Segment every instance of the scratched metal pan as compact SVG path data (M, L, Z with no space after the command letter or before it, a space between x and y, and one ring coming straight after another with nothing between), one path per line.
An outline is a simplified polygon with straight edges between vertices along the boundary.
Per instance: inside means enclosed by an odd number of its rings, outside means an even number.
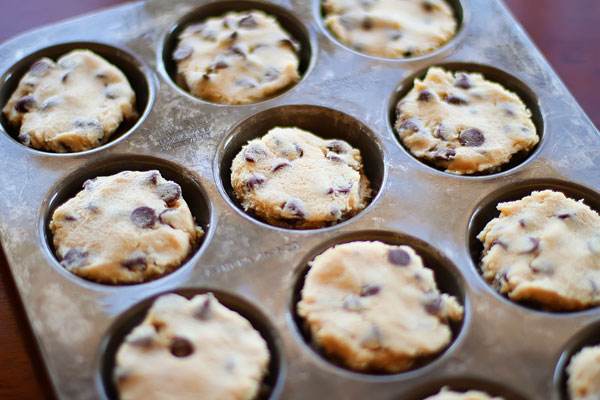
M497 212L494 205L546 187L560 190L600 211L600 135L500 0L450 0L461 26L454 40L431 54L404 60L388 60L362 55L338 43L324 27L318 0L243 1L151 0L128 4L22 34L0 45L0 107L4 104L35 57L56 57L72 48L92 48L122 69L135 87L139 120L120 128L115 138L100 148L81 153L61 155L27 148L17 141L17 135L0 116L0 231L3 250L58 398L73 399L113 398L116 390L111 378L116 346L160 293L175 291L187 296L211 290L224 302L247 317L268 341L273 358L261 397L273 399L420 399L446 386L459 390L480 389L512 399L565 399L565 368L571 356L585 344L598 342L600 309L568 313L549 313L528 305L517 305L492 290L477 270L482 248L474 236ZM413 245L433 270L441 290L456 296L465 307L464 322L453 326L453 341L445 351L401 374L372 374L349 371L323 355L314 345L295 309L308 261L331 245L354 240L375 240ZM138 285L106 286L69 275L55 259L47 226L53 208L76 193L84 179L128 169L146 170L155 168L180 184L195 217L206 233L200 246L177 271L159 279ZM495 173L472 176L453 176L413 158L399 142L392 128L395 103L431 65L477 71L515 91L532 111L541 140L534 150ZM296 230L273 227L242 210L232 193L229 170L233 156L246 141L277 125L298 125L328 137L343 138L361 150L374 195L367 209L338 225L312 230ZM211 15L256 7L274 15L301 45L301 81L282 93L252 105L232 106L214 104L192 97L176 84L175 68L169 57L183 26Z

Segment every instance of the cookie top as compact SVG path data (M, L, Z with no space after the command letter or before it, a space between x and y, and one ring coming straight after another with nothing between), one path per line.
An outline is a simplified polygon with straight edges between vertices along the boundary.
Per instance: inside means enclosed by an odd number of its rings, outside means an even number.
M398 104L396 110L397 118L395 128L402 142L413 155L429 162L449 173L460 174L469 174L479 172L493 172L511 159L514 154L531 150L540 141L531 118L531 113L518 96L496 83L485 80L481 73L447 72L438 67L433 67L428 70L425 80L415 79L414 86Z
M324 12L325 24L342 43L360 52L375 56L386 58L401 58L418 56L432 51L440 47L453 37L458 27L451 7L443 0L322 0L322 7Z
M25 74L2 111L11 125L19 130L18 141L33 148L59 152L77 152L91 149L106 143L123 121L137 118L135 107L135 94L124 74L116 67L89 50L75 50L62 56L55 62L47 58L42 58L33 63L29 71Z
M498 291L517 301L533 302L545 309L554 310L576 310L600 304L600 216L581 201L576 201L567 197L562 193L548 190L534 192L520 200L497 204L497 208L501 213L499 217L491 220L477 237L483 244L484 248L481 269L484 277Z
M143 322L128 335L116 354L116 366L114 374L121 400L146 399L210 400L225 399L248 400L255 399L261 388L262 381L267 372L270 357L266 342L245 318L222 305L211 293L196 296L189 300L176 294L163 295L156 300Z
M147 171L124 171L112 176L99 177L85 182L81 191L54 211L50 224L56 255L62 266L71 272L84 278L104 283L135 283L158 277L178 267L192 251L203 234L202 229L195 225L194 219L181 194L181 188L174 182L165 180L157 170Z
M366 206L371 194L368 178L363 174L361 152L342 140L326 140L298 128L277 127L270 130L264 137L252 140L237 154L232 163L231 176L232 186L245 211L251 210L257 215L273 225L297 228L316 228L339 222L355 214Z
M394 246L375 241L371 242L352 242L338 245L325 251L312 261L301 294L301 300L297 305L297 311L309 326L313 341L330 356L352 369L368 372L402 372L412 367L415 362L422 358L438 354L446 348L452 339L452 333L447 320L462 321L464 310L455 297L439 293L432 270L424 266L420 256L409 246Z
M567 368L568 380L567 385L570 400L596 400L600 398L600 345L596 345L583 348L580 352L573 356Z
M501 397L493 397L485 393L480 391L472 390L465 392L456 392L444 387L439 393L429 397L423 400L505 400Z
M246 104L261 100L282 90L298 81L300 77L298 71L299 61L298 56L299 46L291 36L282 29L274 17L257 10L243 12L230 12L222 16L209 18L201 23L188 26L179 36L180 41L172 57L177 63L180 85L198 97L214 102L226 104Z

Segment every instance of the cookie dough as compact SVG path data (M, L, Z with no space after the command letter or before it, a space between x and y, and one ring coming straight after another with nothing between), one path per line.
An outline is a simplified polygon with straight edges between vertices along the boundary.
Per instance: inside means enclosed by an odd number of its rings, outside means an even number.
M480 391L472 390L465 392L458 392L450 390L445 387L437 394L429 397L423 400L505 400L501 397L493 397L485 393Z
M600 304L600 216L581 201L576 201L566 197L563 193L548 190L534 192L520 200L497 204L497 208L501 213L499 217L491 220L477 237L483 244L484 248L481 269L484 277L499 292L507 295L513 300L519 302L532 302L547 310L577 310Z
M179 36L180 41L172 57L177 63L180 85L198 97L214 102L226 104L243 104L255 102L277 93L298 81L300 77L298 71L299 62L298 55L300 48L293 38L281 28L274 17L257 10L243 12L230 12L222 16L209 18L201 23L188 26Z
M394 246L375 241L371 242L352 242L338 245L325 251L310 262L310 266L297 308L299 316L303 318L308 326L315 344L335 360L354 370L392 373L405 371L421 359L438 354L448 346L452 339L452 332L447 321L462 321L464 310L455 297L440 293L434 280L433 271L424 266L420 256L409 246Z
M316 228L337 223L352 216L365 207L370 199L371 192L368 179L363 172L360 151L341 140L325 140L299 128L277 127L270 130L264 137L250 141L234 159L231 168L231 179L233 188L245 211L251 210L272 225L297 228Z
M33 63L30 69L21 80L17 88L3 109L4 114L10 125L19 130L18 141L33 148L57 152L77 152L91 149L106 143L123 121L137 118L135 107L135 94L124 74L116 67L89 50L75 50L58 58L57 63L47 58L42 58Z
M164 179L157 170L147 171L124 171L112 176L99 177L85 182L81 191L54 211L50 224L56 255L62 266L71 272L84 278L104 283L136 283L158 277L178 267L192 251L204 233L196 224L187 204L182 197L180 185Z
M494 172L510 160L512 156L519 152L528 152L538 143L539 139L529 111L519 97L496 83L485 80L481 73L447 72L438 67L431 67L424 80L416 79L413 88L398 104L396 109L397 117L395 128L402 142L413 155L453 174L470 174L478 172Z
M220 304L211 293L196 296L189 300L176 294L163 295L156 300L142 324L133 329L117 352L114 374L121 400L147 399L164 400L178 399L233 400L254 400L261 389L262 381L268 370L270 355L265 341L246 319Z
M583 348L577 355L573 356L567 368L568 379L567 386L570 400L596 400L600 399L600 345Z
M325 24L342 43L360 52L375 56L386 58L399 58L419 56L430 52L442 46L455 35L457 24L451 7L443 0L323 0L322 7L324 14Z

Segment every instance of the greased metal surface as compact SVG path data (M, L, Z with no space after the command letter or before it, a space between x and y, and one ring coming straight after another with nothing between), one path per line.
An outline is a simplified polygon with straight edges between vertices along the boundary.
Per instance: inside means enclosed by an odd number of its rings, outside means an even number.
M221 2L207 9L260 7L272 13L283 7L293 36L304 36L302 81L279 96L248 106L223 106L195 99L178 88L169 76L173 66L164 61L180 23L189 20L192 12L211 2L152 0L123 6L21 35L0 45L0 101L3 105L21 74L37 56L78 47L95 49L126 72L138 96L139 122L102 148L83 153L58 155L28 149L10 137L10 130L0 135L0 232L4 251L59 398L90 399L112 394L101 378L110 367L110 343L138 313L131 306L156 294L185 287L216 290L260 328L277 354L269 377L273 382L272 398L419 399L438 390L444 383L457 388L475 387L514 399L561 399L565 359L597 332L600 308L574 313L547 313L517 305L495 293L477 272L478 246L472 239L493 215L494 204L535 188L555 188L582 199L598 212L600 183L600 135L500 1L462 0L463 22L457 37L437 52L409 60L383 60L359 54L340 45L323 26L317 1ZM412 244L432 264L441 288L464 299L465 318L451 346L431 363L409 372L391 375L358 374L333 365L310 348L296 322L293 306L307 261L332 244L355 239L376 239ZM184 197L206 234L198 251L178 270L156 281L132 286L107 286L85 281L66 272L54 258L46 227L52 209L75 192L84 179L121 170L156 168L182 185ZM450 68L466 63L517 92L532 110L542 141L524 161L495 175L465 177L448 175L419 162L400 145L392 129L392 107L408 84L430 65L445 64ZM231 158L243 143L273 124L323 125L367 154L364 166L376 192L370 205L356 216L336 226L316 230L296 231L272 227L245 214L232 198L228 172Z

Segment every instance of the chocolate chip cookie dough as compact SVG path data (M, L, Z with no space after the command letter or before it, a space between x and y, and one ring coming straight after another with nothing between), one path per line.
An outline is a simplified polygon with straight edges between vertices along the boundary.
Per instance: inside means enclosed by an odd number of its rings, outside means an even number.
M156 300L142 324L133 329L117 352L114 374L121 400L147 399L166 400L204 399L209 400L223 399L254 400L259 392L263 378L266 374L270 357L266 342L245 318L223 306L212 294L196 295L190 300L175 294L163 295Z
M176 62L181 85L198 97L214 102L226 104L243 104L255 102L281 91L298 81L300 77L298 71L299 61L298 56L299 46L291 36L281 28L275 18L261 11L255 10L241 13L230 12L222 16L209 18L204 22L188 26L179 37L180 41L172 57Z
M493 397L485 393L480 391L472 390L465 392L458 392L450 390L445 387L438 394L428 397L423 400L505 400L501 397Z
M360 151L341 140L325 140L298 128L278 127L270 130L264 137L250 141L234 159L231 168L231 180L234 191L246 211L250 210L273 225L296 228L316 228L336 223L348 218L365 208L371 196L368 178L364 175Z
M137 118L135 107L135 94L125 76L119 69L91 51L85 50L75 50L58 58L57 63L47 58L42 58L33 63L30 69L21 80L17 88L2 110L10 125L19 130L18 141L33 148L57 152L77 152L91 149L106 143L123 121Z
M580 352L573 356L567 368L568 379L567 383L569 396L569 400L596 400L600 398L600 345L596 345L583 348Z
M203 235L202 229L196 225L187 204L182 197L180 186L174 182L165 180L157 170L140 172L136 171L124 171L115 175L95 178L84 183L83 190L55 210L50 224L56 255L62 266L72 273L87 279L104 283L137 283L158 277L175 269L186 259Z
M443 0L322 0L322 6L325 24L342 43L360 52L375 56L386 58L400 58L417 56L428 53L442 46L455 35L457 24L451 7Z
M484 248L481 269L484 277L499 292L508 295L510 299L519 302L532 302L547 310L577 310L600 304L600 216L581 201L576 201L567 197L562 193L548 190L534 192L520 200L497 204L497 208L501 213L499 217L491 220L477 237L483 244Z
M424 80L416 79L413 88L397 105L395 128L402 142L412 154L431 163L447 172L455 174L470 174L478 172L493 172L507 162L518 152L528 152L538 143L539 138L531 118L531 113L518 96L496 83L485 80L481 74L460 72L452 73L437 67L431 67Z
M439 293L432 271L424 266L421 258L409 246L394 246L375 241L371 242L354 242L341 244L327 250L312 261L301 294L301 300L297 305L298 314L309 326L313 341L330 356L352 369L368 372L401 372L410 368L421 358L436 355L445 349L452 339L452 332L447 321L462 321L464 309L453 296Z

